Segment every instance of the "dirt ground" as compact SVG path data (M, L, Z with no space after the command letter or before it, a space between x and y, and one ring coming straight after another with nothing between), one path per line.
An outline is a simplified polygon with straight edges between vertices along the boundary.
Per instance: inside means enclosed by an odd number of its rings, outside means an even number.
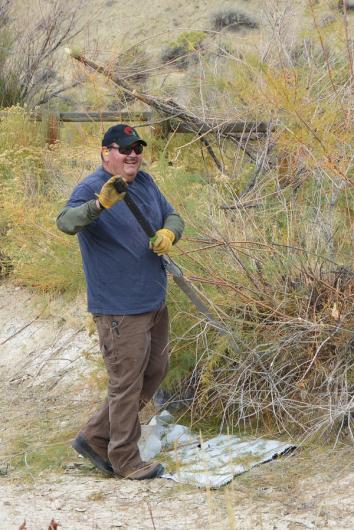
M218 491L208 491L179 485L164 479L138 482L106 478L94 470L70 448L70 439L101 399L103 390L96 337L89 337L82 317L83 309L80 300L68 313L60 299L45 304L23 289L4 283L0 287L0 444L0 529L17 530L24 521L28 530L47 530L52 518L60 524L59 530L128 529L176 530L211 529L282 529L325 528L345 529L354 528L354 451L348 439L339 440L336 448L316 446L298 450L292 455L258 467L234 479L232 483Z
M306 528L317 529L353 529L354 523L353 490L354 472L341 465L337 468L332 460L329 467L312 475L307 471L296 474L296 460L302 458L294 455L291 463L272 463L252 470L246 476L236 478L231 485L217 491L207 491L178 486L173 482L161 479L139 482L102 478L94 473L77 474L74 470L64 475L48 474L28 484L3 478L0 493L1 529L16 530L25 519L29 530L47 529L52 518L61 524L60 528L74 530L112 529L119 528L132 530L147 529L171 530L200 529L263 529L294 530ZM335 456L342 465L341 451ZM281 471L287 474L283 482Z

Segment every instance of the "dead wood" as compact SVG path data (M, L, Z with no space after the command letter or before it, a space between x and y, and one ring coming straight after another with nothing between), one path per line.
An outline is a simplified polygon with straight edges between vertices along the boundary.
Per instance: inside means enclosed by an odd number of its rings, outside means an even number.
M158 112L166 115L173 119L177 119L181 121L186 132L192 132L196 133L212 158L215 164L221 172L224 168L223 164L219 161L205 135L209 133L217 133L218 138L223 137L235 142L234 134L235 133L233 124L222 122L208 121L203 120L180 105L172 99L162 99L145 93L139 92L108 67L100 65L78 53L73 53L69 52L72 57L79 62L89 68L103 75L114 83L122 91L140 101L150 106ZM254 132L262 132L268 129L262 121L259 131L254 123ZM248 154L245 148L241 148ZM248 128L250 124L245 124Z

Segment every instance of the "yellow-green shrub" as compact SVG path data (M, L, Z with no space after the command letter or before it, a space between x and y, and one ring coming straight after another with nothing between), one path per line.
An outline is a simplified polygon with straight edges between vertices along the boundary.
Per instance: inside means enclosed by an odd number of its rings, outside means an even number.
M0 178L1 182L0 205L1 249L7 263L11 265L13 281L44 291L68 291L74 294L83 287L83 281L79 254L75 238L67 238L57 230L55 223L56 215L63 205L56 175L47 170L48 160L54 155L43 143L43 137L40 125L30 120L30 114L18 107L9 109L0 123L0 144L3 150L0 161Z

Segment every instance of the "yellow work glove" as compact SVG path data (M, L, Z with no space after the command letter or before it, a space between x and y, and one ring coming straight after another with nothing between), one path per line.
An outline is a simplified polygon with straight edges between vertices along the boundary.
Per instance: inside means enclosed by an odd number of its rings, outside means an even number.
M150 248L158 255L168 254L172 247L172 245L175 239L175 234L170 230L166 228L162 228L156 232L155 236L150 242Z
M112 176L102 187L100 193L96 195L100 204L105 208L110 208L120 201L124 199L125 193L120 193L115 189L114 183L118 180L125 180L118 176Z

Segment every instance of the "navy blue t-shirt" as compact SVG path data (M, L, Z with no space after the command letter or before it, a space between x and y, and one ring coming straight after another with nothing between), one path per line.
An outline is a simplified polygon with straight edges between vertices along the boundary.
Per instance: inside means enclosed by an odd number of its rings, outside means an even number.
M88 311L94 314L108 314L112 315L135 314L158 310L165 301L165 296L167 279L161 258L149 249L149 239L123 200L111 207L103 211L97 219L85 227L77 234L78 236L87 285ZM173 209L156 185L149 174L139 171L134 181L129 184L129 193L154 230L162 228L166 217L173 213ZM96 198L95 194L100 192L102 186L112 175L100 167L76 186L66 206L75 207Z

